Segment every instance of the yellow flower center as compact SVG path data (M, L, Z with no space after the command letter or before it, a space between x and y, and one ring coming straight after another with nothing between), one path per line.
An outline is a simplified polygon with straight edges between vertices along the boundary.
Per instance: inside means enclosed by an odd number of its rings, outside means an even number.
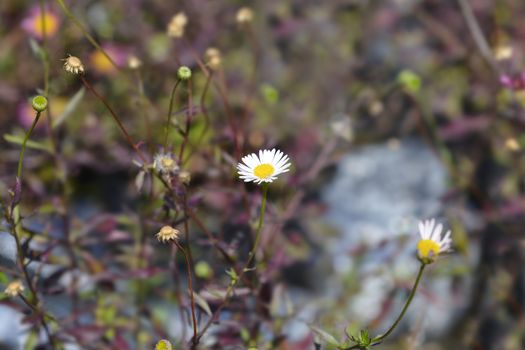
M174 164L174 160L170 158L163 158L161 161L162 166L166 168L172 168Z
M273 174L275 169L274 168L271 164L261 164L254 168L254 175L259 178L261 179L265 179L269 177Z
M55 34L58 28L58 22L56 17L52 14L46 11L42 17L40 13L36 17L33 23L35 33L40 37L43 37L44 29L44 20L45 22L45 28L47 36L51 36Z
M440 248L439 244L432 240L428 239L423 239L418 242L417 247L420 257L425 258L429 258L431 253L435 256L439 255Z

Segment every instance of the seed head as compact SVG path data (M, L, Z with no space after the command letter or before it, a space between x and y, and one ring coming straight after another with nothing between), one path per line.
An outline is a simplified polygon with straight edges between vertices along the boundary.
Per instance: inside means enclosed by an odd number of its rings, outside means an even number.
M167 225L168 226L163 226L160 230L156 235L156 239L157 238L159 242L165 243L174 240L172 241L178 240L180 232L180 231L172 227Z
M85 71L84 66L82 62L79 58L75 56L69 55L67 58L63 59L64 63L63 67L66 71L71 73L74 74L83 74Z

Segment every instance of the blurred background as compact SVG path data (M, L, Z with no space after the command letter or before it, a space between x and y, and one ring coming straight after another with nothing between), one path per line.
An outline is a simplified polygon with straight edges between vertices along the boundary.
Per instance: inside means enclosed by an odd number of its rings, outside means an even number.
M179 132L189 114L193 119L183 168L191 173L191 183L181 190L199 219L190 222L193 269L200 329L218 307L217 294L230 283L225 270L233 265L225 256L246 260L261 198L259 187L236 180L235 165L240 156L264 148L278 147L291 157L292 170L270 185L268 211L259 253L255 285L242 288L202 338L200 349L314 349L317 341L326 349L335 348L310 327L322 329L339 340L366 327L374 335L385 331L397 316L413 284L419 265L416 257L417 221L435 217L453 232L454 252L441 258L426 271L420 289L404 320L379 349L525 349L525 264L523 152L525 137L524 1L518 0L456 0L208 1L114 0L108 1L2 0L0 6L0 191L5 201L14 187L21 141L35 118L30 99L38 93L49 96L49 108L35 127L25 156L21 201L24 257L46 311L54 317L50 330L66 349L152 349L159 339L169 339L177 349L185 349L192 332L186 288L186 266L182 255L157 242L154 235L163 224L181 224L185 209L164 191L161 182L135 164L138 160L103 104L76 75L63 71L64 58L77 55L86 67L84 77L115 111L150 163L163 148L164 127L178 68L184 64L193 70L192 84L180 84L174 98L173 130L170 136L176 154L184 141ZM53 349L31 310L21 300L4 296L0 303L0 349ZM0 226L0 288L22 276L16 262L17 248L5 219Z

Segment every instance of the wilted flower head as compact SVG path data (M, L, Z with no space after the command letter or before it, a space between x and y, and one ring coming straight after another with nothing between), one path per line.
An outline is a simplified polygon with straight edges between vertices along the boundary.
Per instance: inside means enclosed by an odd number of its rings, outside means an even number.
M180 172L178 176L180 182L185 185L189 185L191 180L191 173L189 172L190 171L184 170Z
M180 231L172 227L167 225L168 226L163 226L160 230L156 235L156 237L159 241L163 243L174 240L178 240L180 232Z
M253 12L251 8L247 7L243 7L238 10L238 11L236 15L236 19L237 23L242 24L248 23L252 21L253 19Z
M169 24L168 23L167 32L168 36L176 38L181 38L184 34L185 28L187 24L188 20L187 16L182 12L180 12L175 15L172 18Z
M21 281L17 280L13 281L14 282L9 283L4 292L9 296L11 297L15 297L20 294L24 291L24 287Z
M417 245L418 256L421 261L426 264L433 262L437 256L441 253L447 252L451 250L452 239L451 238L451 230L447 231L444 237L442 237L443 225L441 224L436 225L435 219L419 222L419 231L421 238Z
M37 5L32 7L29 11L27 16L23 20L21 24L22 28L28 33L32 36L38 39L43 39L44 35L44 20L45 22L45 32L47 37L52 37L57 33L59 26L60 20L56 13L46 8L43 14L43 16L39 5Z
M289 162L289 157L279 150L273 149L271 150L260 150L258 155L253 153L242 158L242 162L237 165L238 172L241 178L246 182L254 182L258 184L265 182L273 182L277 177L280 174L288 171L291 164Z
M211 47L206 50L205 55L206 63L212 70L216 70L220 68L222 61L221 54L220 52L217 48Z
M513 54L513 50L512 46L508 45L499 45L501 46L497 46L494 50L494 55L497 61L506 60L512 58Z
M68 72L75 74L83 74L85 70L82 62L79 58L75 56L69 55L67 58L63 59L64 63L63 68Z
M174 173L180 169L170 153L158 153L154 158L154 167L159 173L163 174L167 174Z

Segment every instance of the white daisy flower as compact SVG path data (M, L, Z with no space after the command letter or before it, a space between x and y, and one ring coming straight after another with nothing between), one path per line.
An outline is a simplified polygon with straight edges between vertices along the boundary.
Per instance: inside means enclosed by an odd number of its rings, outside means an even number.
M155 169L160 173L163 174L168 174L176 172L180 169L170 153L159 153L155 155L153 164Z
M418 256L423 263L431 263L441 253L447 252L451 251L452 240L451 237L451 232L449 229L442 238L443 225L439 223L436 225L435 219L425 221L419 222L419 231L421 238L417 245Z
M258 156L254 153L248 155L242 158L242 162L237 165L238 172L241 178L246 182L254 182L258 184L265 182L269 183L274 181L277 177L280 174L288 171L291 164L289 162L289 157L279 150L273 149L271 150L260 150Z

